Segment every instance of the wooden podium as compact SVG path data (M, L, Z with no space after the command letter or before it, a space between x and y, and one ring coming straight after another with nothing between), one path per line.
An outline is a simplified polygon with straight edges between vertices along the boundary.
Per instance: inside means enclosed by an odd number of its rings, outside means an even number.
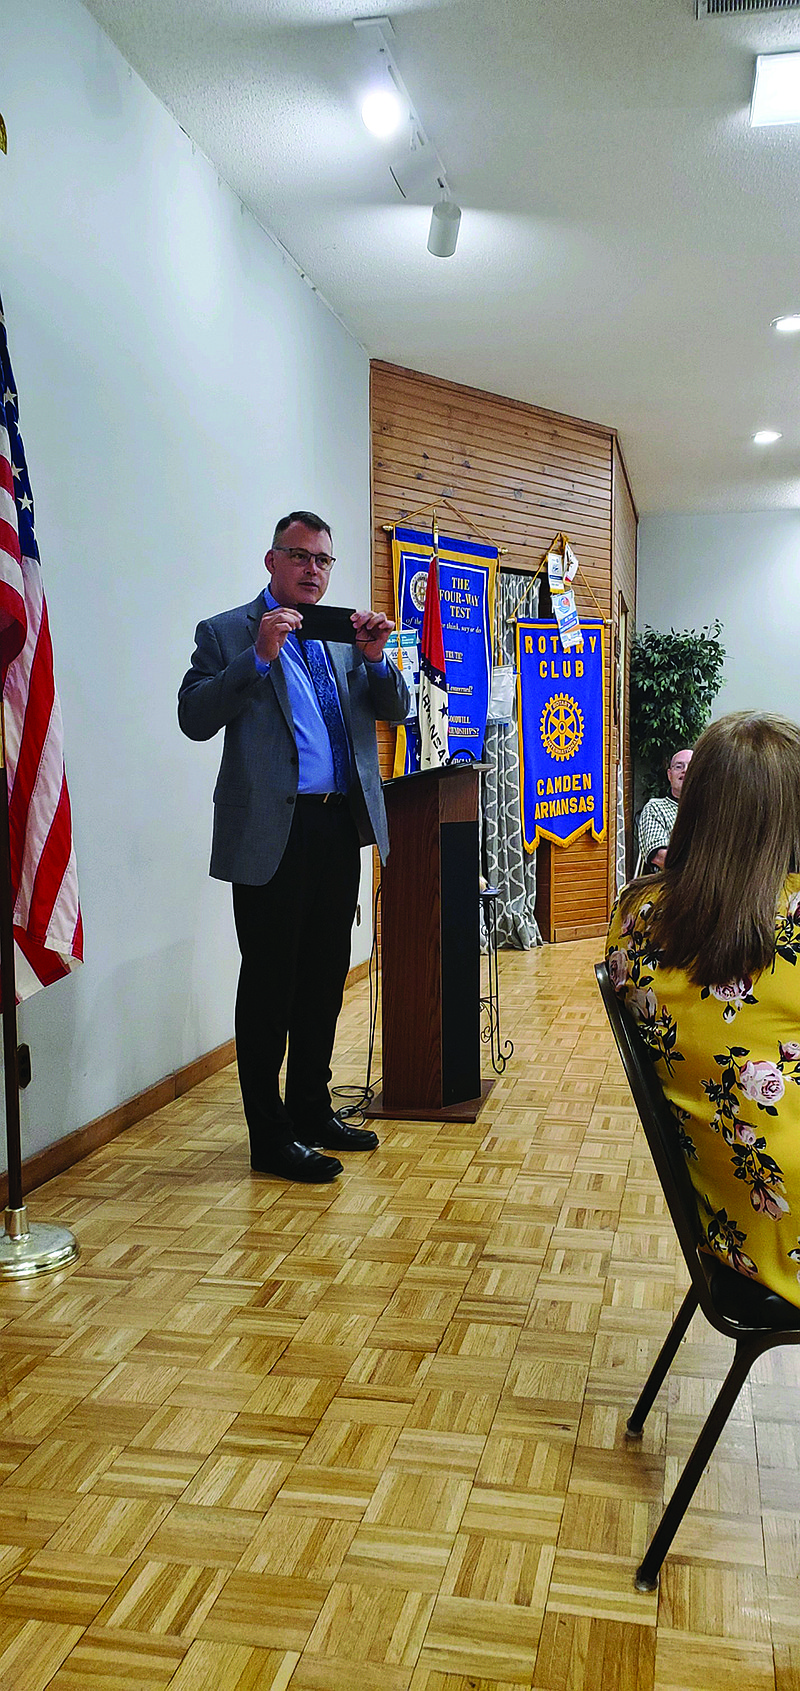
M479 764L458 763L397 778L384 784L391 850L382 874L381 909L382 1046L383 1085L366 1114L376 1117L474 1122L494 1082L481 1082L479 879Z

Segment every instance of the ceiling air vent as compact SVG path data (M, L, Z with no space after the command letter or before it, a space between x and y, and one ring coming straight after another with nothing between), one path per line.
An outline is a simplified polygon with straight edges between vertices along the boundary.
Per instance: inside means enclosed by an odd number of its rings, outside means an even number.
M698 20L709 17L769 12L800 8L800 0L695 0L696 17Z

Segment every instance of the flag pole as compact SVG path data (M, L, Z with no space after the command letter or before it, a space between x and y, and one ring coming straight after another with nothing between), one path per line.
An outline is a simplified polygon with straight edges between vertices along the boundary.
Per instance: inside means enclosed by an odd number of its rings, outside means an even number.
M8 1212L19 1213L23 1208L19 1093L17 1054L16 992L13 929L13 905L10 858L9 813L5 745L5 717L0 696L0 990L2 997L3 1054L6 1124L8 1181Z
M0 990L2 994L3 1057L8 1177L8 1199L4 1220L4 1232L0 1237L0 1280L26 1278L69 1265L79 1256L78 1242L68 1228L40 1223L29 1224L23 1196L22 1171L13 920L14 902L11 872L8 789L3 697L0 690Z

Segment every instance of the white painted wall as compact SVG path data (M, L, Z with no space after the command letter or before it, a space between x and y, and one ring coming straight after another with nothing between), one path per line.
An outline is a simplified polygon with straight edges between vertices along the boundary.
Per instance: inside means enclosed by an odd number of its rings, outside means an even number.
M35 1080L23 1097L23 1155L53 1142L231 1035L237 958L228 887L208 879L212 791L222 739L201 747L182 738L174 700L200 618L251 598L265 581L263 559L275 517L295 505L330 515L338 559L332 601L365 604L370 589L368 359L225 186L76 0L27 0L3 13L1 101L9 136L9 158L0 157L0 283L17 381L55 649L86 937L86 966L23 1006L19 1031L32 1047ZM353 959L367 955L369 872L365 853L364 918Z
M639 531L637 625L642 630L647 623L661 630L701 628L718 616L723 626L722 642L727 651L723 685L712 710L715 718L736 710L774 711L800 722L800 688L798 586L800 582L800 512L776 511L771 513L698 515L674 514L642 517Z

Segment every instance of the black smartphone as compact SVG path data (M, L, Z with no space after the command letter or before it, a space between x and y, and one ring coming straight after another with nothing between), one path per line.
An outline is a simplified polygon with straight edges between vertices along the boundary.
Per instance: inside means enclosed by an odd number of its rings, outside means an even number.
M299 638L307 638L343 644L355 643L355 630L350 619L355 612L351 609L321 604L298 606L303 619L301 628L297 631Z

